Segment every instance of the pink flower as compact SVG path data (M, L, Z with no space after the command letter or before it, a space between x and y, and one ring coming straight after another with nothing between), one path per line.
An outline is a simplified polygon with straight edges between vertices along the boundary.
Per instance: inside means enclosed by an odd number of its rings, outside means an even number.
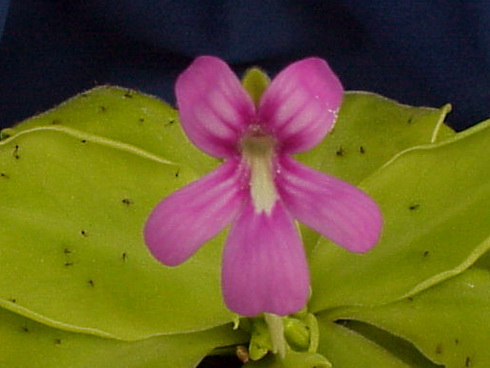
M308 58L291 64L275 77L256 106L226 63L216 57L204 56L196 59L179 77L176 84L176 94L183 128L191 141L204 152L225 161L216 170L165 198L154 210L145 225L145 240L152 254L162 263L172 266L180 264L197 251L200 246L231 224L223 255L222 286L225 302L230 310L245 316L253 316L263 312L284 315L299 311L306 305L309 295L309 272L301 238L294 220L302 222L346 249L355 252L366 252L378 242L382 222L381 215L375 203L365 194L354 186L306 167L289 156L306 151L318 144L333 127L341 102L344 89L325 61L318 58Z

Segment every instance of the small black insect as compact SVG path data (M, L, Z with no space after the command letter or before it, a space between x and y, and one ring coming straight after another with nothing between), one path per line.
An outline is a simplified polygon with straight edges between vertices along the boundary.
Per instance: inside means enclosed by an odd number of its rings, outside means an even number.
M19 145L16 145L13 152L13 155L15 159L19 159L20 157L19 152L18 154L19 150Z
M122 203L128 206L134 203L133 202L132 200L128 198L125 198L121 200Z
M437 345L435 350L436 354L442 354L443 350L443 346L442 343L441 343L437 344Z
M420 206L420 204L412 204L409 206L409 210L413 211L414 210L418 209Z

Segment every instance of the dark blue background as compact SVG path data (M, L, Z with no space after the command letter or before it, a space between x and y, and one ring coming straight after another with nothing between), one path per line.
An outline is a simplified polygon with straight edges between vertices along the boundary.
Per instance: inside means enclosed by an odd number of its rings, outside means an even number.
M251 65L260 65L272 74L293 60L312 55L324 57L339 75L346 88L374 91L408 104L438 106L450 102L454 108L448 120L455 127L461 130L490 116L490 2L483 0L370 0L228 0L214 1L192 0L37 0L0 0L0 124L6 126L51 107L74 94L98 84L109 83L135 88L160 96L173 104L173 85L176 77L195 56L203 54L217 55L227 60L239 72Z

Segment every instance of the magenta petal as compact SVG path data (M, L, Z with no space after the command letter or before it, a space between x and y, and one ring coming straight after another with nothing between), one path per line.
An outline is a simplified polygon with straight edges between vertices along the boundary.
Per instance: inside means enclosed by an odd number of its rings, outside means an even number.
M213 237L232 221L241 207L244 195L240 188L238 166L237 162L229 160L206 176L175 192L158 204L148 219L144 231L145 241L151 252L160 262L171 266L179 264L191 256L204 243Z
M255 112L255 107L250 97L242 87L239 80L225 62L215 57L203 56L196 59L179 77L176 83L176 94L178 107L183 128L191 141L202 150L212 156L225 159L234 153L239 139L246 128L253 120Z
M251 205L247 205L231 228L224 251L222 281L224 299L229 309L239 314L247 316L254 316L263 312L285 315L297 312L305 306L309 295L309 275L303 247L298 231L291 217L279 201L274 206L270 215L263 212L257 215Z
M280 194L286 206L294 217L326 237L350 251L357 252L366 252L377 243L379 239L382 225L382 218L379 208L371 198L353 185L311 169L287 157L282 157L280 164L280 174L276 179Z
M275 135L281 145L279 148L286 153L296 153L306 151L320 142L331 129L336 119L343 95L343 86L324 60L317 58L309 58L291 64L276 76L267 90L263 93L258 112L259 120Z

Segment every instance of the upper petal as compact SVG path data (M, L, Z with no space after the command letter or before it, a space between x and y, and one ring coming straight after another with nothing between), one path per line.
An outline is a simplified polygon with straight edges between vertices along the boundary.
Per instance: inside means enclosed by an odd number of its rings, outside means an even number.
M343 88L337 77L323 59L315 58L307 58L290 65L278 74L264 93L260 102L258 114L260 120L264 125L277 139L283 152L294 153L306 151L320 142L331 129L336 119L343 95Z
M250 97L242 87L239 80L225 62L216 57L208 56L203 56L196 59L178 78L176 84L176 95L182 126L190 140L203 151L213 156L220 158L228 157L236 151L238 141L246 128L252 121L255 115L255 107Z
M309 294L309 275L303 247L298 230L281 202L277 201L269 216L266 212L257 213L249 202L231 228L224 251L223 263L222 280L224 299L230 310L245 316L254 316L263 312L285 315L297 312L306 305Z
M237 162L231 159L206 176L173 193L158 204L148 219L144 231L145 241L151 252L160 262L171 266L176 265L184 261L197 251L200 245L213 237L232 221L241 207L245 195L240 184L240 174Z
M353 185L311 169L287 157L282 157L280 164L280 173L276 178L279 193L285 204L294 217L339 245L353 252L365 252L375 245L379 241L382 225L382 215L377 205L369 196Z

